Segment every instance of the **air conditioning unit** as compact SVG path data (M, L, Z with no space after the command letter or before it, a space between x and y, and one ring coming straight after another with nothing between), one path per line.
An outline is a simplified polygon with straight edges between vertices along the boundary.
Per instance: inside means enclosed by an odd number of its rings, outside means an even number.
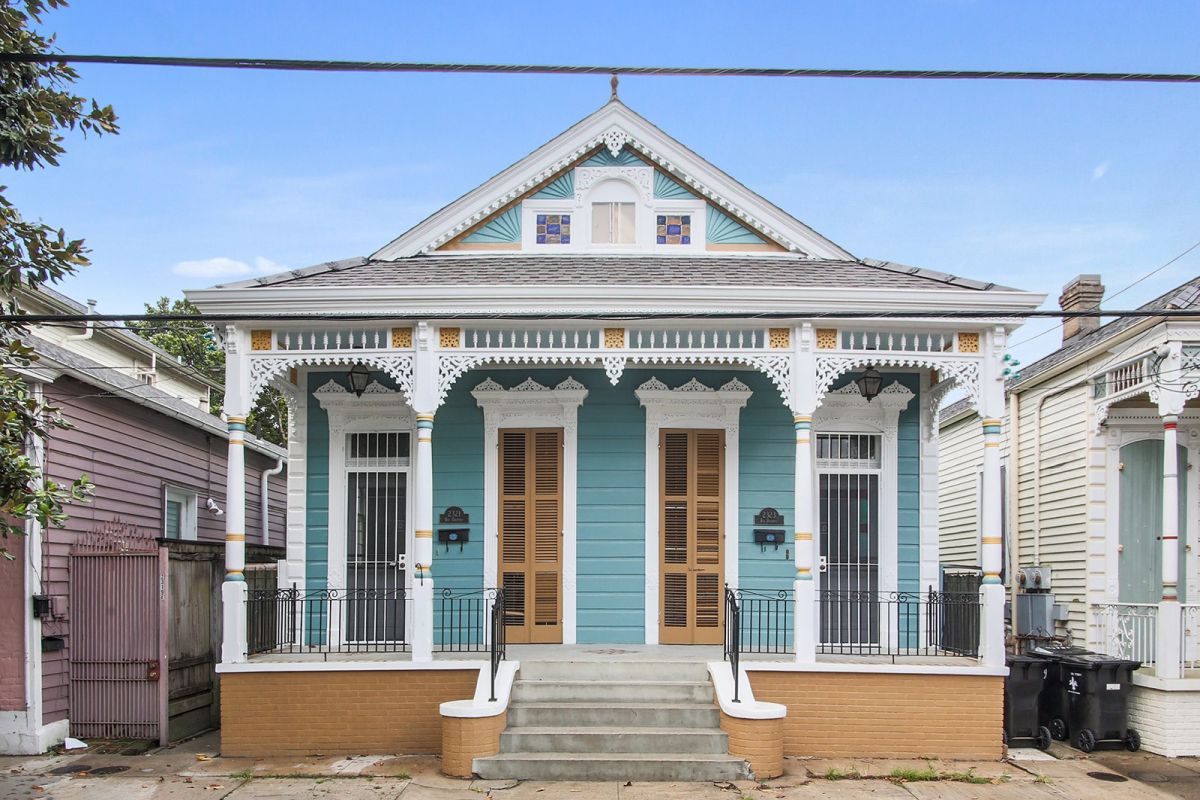
M1020 591L1034 593L1051 591L1051 571L1049 567L1040 565L1020 568L1017 573L1017 580Z

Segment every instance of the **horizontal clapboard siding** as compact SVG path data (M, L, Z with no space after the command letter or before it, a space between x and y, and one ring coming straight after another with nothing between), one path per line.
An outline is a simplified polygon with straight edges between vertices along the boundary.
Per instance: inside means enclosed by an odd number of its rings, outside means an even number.
M939 494L938 498L941 564L977 565L980 556L978 523L979 475L983 458L983 436L978 414L970 413L941 428L939 435Z

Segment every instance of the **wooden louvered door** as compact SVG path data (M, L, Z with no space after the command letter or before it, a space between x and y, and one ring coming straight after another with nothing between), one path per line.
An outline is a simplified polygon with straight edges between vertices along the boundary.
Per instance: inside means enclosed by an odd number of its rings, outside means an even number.
M722 532L724 468L724 432L720 430L665 430L660 431L660 472L661 606L660 642L664 644L718 644L722 643L723 603L723 571Z
M562 643L562 579L563 433L561 429L504 429L499 432L499 526L499 584L505 590L507 643Z

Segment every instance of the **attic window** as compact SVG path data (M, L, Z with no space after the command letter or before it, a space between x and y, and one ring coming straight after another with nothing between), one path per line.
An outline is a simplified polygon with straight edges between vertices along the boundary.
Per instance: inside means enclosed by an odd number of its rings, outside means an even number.
M536 243L541 244L570 244L571 238L571 214L537 214L536 219Z
M596 244L633 244L636 240L636 204L623 202L592 203L592 242Z

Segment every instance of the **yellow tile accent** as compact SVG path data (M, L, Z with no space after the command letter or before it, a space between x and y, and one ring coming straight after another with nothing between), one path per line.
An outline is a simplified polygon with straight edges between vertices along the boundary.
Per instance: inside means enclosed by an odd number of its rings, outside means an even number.
M440 347L445 348L460 348L461 329L457 327L441 327L439 333L439 339Z
M227 533L225 536L225 541L246 541L246 536L242 533Z
M394 348L411 348L413 345L413 333L412 328L391 328L391 346Z
M978 353L980 349L979 337L979 333L975 332L960 332L957 334L958 344L958 351L962 353Z
M768 340L770 349L785 349L790 348L790 328L770 328L768 332Z
M250 335L251 341L251 349L254 351L263 351L272 349L273 337L273 332L270 330L252 330Z
M816 329L816 341L818 349L837 349L838 345L838 333L836 329Z
M604 328L604 347L607 349L620 349L625 347L625 328Z

